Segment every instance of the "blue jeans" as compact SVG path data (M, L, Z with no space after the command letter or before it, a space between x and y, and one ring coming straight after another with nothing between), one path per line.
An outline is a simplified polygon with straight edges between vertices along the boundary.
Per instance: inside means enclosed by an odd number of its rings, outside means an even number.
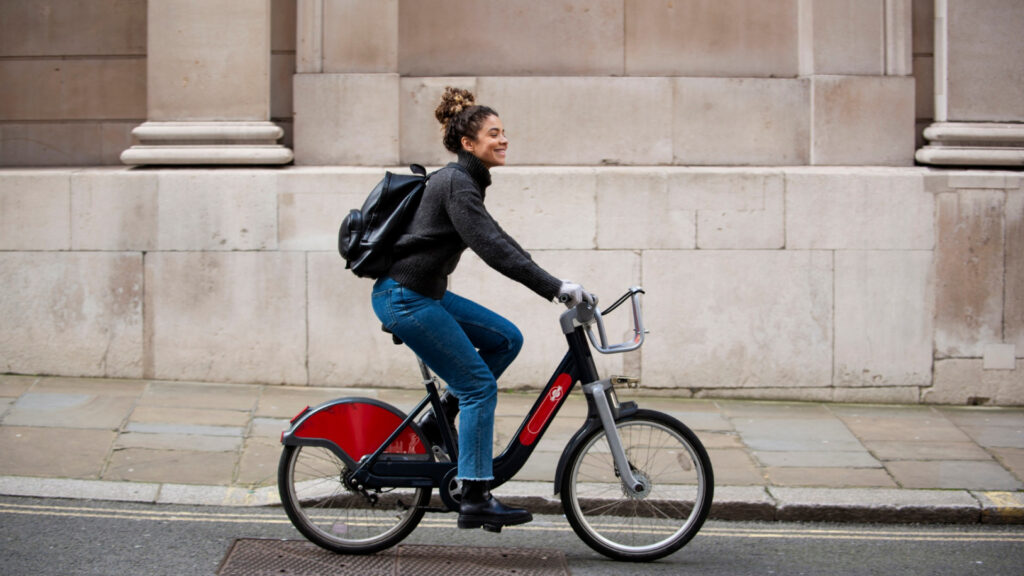
M389 278L380 278L374 285L372 299L374 312L385 327L398 337L423 360L425 364L447 383L449 390L458 398L460 408L458 478L465 480L493 480L493 439L495 410L497 401L497 379L518 355L524 340L517 327L505 318L467 299L448 292L439 300L424 296Z

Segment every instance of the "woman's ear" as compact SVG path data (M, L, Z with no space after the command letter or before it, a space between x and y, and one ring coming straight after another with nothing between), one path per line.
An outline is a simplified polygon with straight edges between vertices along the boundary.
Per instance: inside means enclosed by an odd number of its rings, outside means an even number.
M474 149L474 143L472 139L467 136L463 136L461 139L462 148L468 152L472 153Z

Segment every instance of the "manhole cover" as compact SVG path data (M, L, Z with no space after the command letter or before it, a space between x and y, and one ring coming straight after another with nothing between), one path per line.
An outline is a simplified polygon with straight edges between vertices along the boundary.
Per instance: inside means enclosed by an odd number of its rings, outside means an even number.
M217 572L218 576L285 576L348 575L371 576L376 575L419 576L437 574L448 576L565 576L569 574L564 554L556 550L537 549L404 545L373 555L364 556L334 554L305 541L287 540L239 539L234 542Z

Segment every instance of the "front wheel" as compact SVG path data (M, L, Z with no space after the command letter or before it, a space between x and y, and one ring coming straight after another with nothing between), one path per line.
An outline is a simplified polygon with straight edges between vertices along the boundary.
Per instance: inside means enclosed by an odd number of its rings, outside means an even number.
M709 457L696 435L675 418L655 411L640 410L616 423L619 436L634 476L645 486L637 492L621 484L603 427L597 429L582 440L569 456L560 491L564 511L574 531L591 548L615 560L644 561L655 560L677 551L696 535L707 517L713 497L713 473Z
M335 553L364 554L376 552L397 544L413 530L423 516L430 497L430 488L397 488L386 490L356 490L345 483L349 471L345 463L329 449L318 446L285 446L279 466L279 491L284 509L295 527L312 542Z

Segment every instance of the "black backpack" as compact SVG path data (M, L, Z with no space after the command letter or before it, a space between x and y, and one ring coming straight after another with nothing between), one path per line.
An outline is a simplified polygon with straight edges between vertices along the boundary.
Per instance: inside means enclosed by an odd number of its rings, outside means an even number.
M429 176L423 166L414 163L410 168L413 174L395 174L387 171L384 177L373 189L360 209L353 209L343 220L339 231L338 248L341 255L346 261L346 267L359 277L378 278L387 272L391 265L393 245L406 228L419 203Z

